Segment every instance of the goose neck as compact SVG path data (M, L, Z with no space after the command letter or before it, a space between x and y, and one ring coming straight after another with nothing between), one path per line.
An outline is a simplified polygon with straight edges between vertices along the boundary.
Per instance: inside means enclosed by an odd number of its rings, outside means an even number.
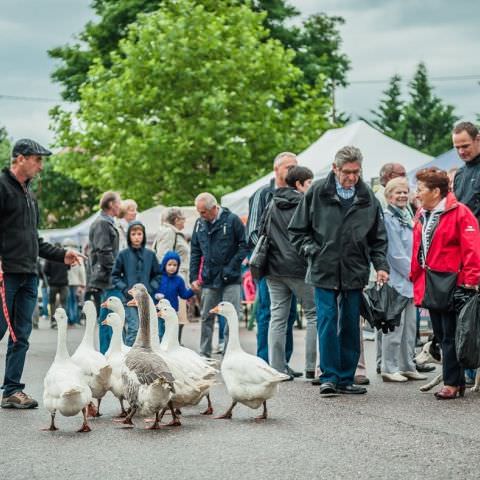
M162 340L162 346L167 350L171 349L179 346L178 338L178 334L179 328L178 321L171 319L165 319L165 331L164 336Z
M135 344L136 345L146 348L151 348L150 331L150 319L148 298L143 295L137 298L138 311L139 321L139 330Z
M55 360L65 360L71 357L70 356L67 347L67 330L66 325L62 325L58 324L57 329L57 348L56 353Z
M228 341L226 351L230 351L241 350L241 347L239 337L239 328L238 319L234 318L227 318L228 326L229 327L228 334Z

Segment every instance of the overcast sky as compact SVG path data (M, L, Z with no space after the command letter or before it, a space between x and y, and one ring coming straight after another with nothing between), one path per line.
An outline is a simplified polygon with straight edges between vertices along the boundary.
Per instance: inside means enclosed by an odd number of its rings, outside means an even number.
M369 110L376 106L387 83L356 83L356 81L386 81L395 73L401 74L405 80L404 91L418 63L424 61L431 77L458 77L473 75L475 79L443 81L435 80L436 94L455 107L459 116L475 121L476 113L480 113L480 64L478 26L480 15L480 2L475 0L347 0L290 0L306 16L320 11L344 17L347 23L342 27L343 50L351 59L352 69L349 75L351 86L337 93L337 108L350 114L353 119L363 116L370 117ZM71 41L74 34L80 32L87 21L93 18L89 0L0 0L0 126L4 124L13 140L26 135L47 144L51 141L48 110L56 103L2 98L1 95L58 99L60 87L49 79L55 64L46 53L48 49Z

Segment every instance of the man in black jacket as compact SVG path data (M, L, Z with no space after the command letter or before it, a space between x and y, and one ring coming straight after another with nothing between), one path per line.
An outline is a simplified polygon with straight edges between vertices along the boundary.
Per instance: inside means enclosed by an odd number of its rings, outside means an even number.
M305 283L306 265L305 258L300 256L290 242L287 228L292 217L304 194L308 190L313 178L313 172L305 167L297 166L290 169L286 178L287 187L276 189L273 196L272 203L265 212L261 225L266 225L267 233L269 240L268 259L266 269L266 277L271 303L271 316L268 341L270 363L273 368L289 375L291 381L295 377L289 370L286 354L286 338L293 294L302 304L307 323L305 342L305 378L314 378L316 366L317 337L316 328L316 313L313 287Z
M241 281L241 264L248 252L245 234L245 229L239 217L225 208L219 206L214 196L206 192L198 195L195 200L195 205L200 217L195 224L191 242L190 281L193 289L202 289L202 319L200 353L207 357L211 357L214 325L214 315L210 314L210 310L222 301L228 301L234 305L238 313L240 313Z
M354 384L354 376L360 353L359 313L362 290L368 283L371 260L377 273L377 282L388 282L387 239L381 207L371 190L361 179L362 154L357 147L347 146L337 152L330 175L314 183L302 200L288 228L291 240L299 254L307 258L306 282L315 287L315 295L320 353L321 382L320 391L321 395L333 395L339 393L366 393L366 389Z
M29 338L32 328L32 318L37 299L38 277L37 256L71 265L80 263L82 256L74 251L55 247L38 237L39 212L36 199L30 189L32 180L42 169L43 156L51 156L51 152L32 140L22 139L15 143L12 153L11 166L2 170L0 177L0 255L2 262L0 273L5 284L6 305L17 342L9 338L5 362L5 376L2 388L4 390L1 404L2 408L14 408L25 409L38 407L38 402L23 392L25 386L21 381L26 356L29 346ZM0 307L0 341L9 327Z
M454 127L452 134L452 138L453 144L459 156L465 163L457 172L454 179L454 191L455 195L459 201L467 205L476 217L480 220L480 136L478 128L470 122L461 122Z

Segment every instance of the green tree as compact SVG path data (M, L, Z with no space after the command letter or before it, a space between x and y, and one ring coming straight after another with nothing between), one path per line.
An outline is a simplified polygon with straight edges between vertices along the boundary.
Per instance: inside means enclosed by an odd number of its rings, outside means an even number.
M403 138L404 143L431 155L436 156L451 148L451 131L458 118L454 113L454 107L450 105L445 105L442 100L433 93L433 88L429 81L426 67L424 63L420 63L414 76L409 86L410 101L405 106L404 110L403 127L404 131Z
M11 145L8 136L7 131L4 127L0 127L0 168L2 168L9 165L10 161L11 149Z
M58 144L76 147L69 153L55 157L56 166L85 185L101 189L115 188L137 200L143 209L157 202L191 202L194 195L205 189L220 195L257 177L271 168L272 157L282 149L300 151L328 127L326 116L331 104L321 93L324 89L322 83L311 86L298 82L303 73L292 64L293 52L285 50L279 42L267 39L268 31L262 27L264 16L244 6L203 2L180 0L164 2L157 12L140 16L138 22L131 26L127 39L120 42L120 51L112 53L112 67L107 69L99 59L90 70L88 80L81 88L80 109L76 117L57 108L53 111ZM282 108L286 98L290 100L288 108Z
M372 124L384 133L393 138L401 141L403 136L403 117L404 103L401 98L401 79L400 75L394 75L390 80L388 88L383 93L384 96L381 100L377 111L371 109L371 113L375 116Z

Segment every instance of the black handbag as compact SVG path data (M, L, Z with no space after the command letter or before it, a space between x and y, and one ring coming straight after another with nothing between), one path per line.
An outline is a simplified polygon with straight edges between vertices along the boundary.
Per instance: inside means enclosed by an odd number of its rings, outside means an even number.
M265 213L266 217L264 220L261 234L250 257L249 266L252 276L257 281L264 277L267 269L268 261L269 238L271 218L271 212L273 204L273 199L272 199L268 208Z
M454 294L456 289L458 272L444 272L433 270L427 266L426 269L425 292L422 304L423 308L434 310L453 311L454 309Z

